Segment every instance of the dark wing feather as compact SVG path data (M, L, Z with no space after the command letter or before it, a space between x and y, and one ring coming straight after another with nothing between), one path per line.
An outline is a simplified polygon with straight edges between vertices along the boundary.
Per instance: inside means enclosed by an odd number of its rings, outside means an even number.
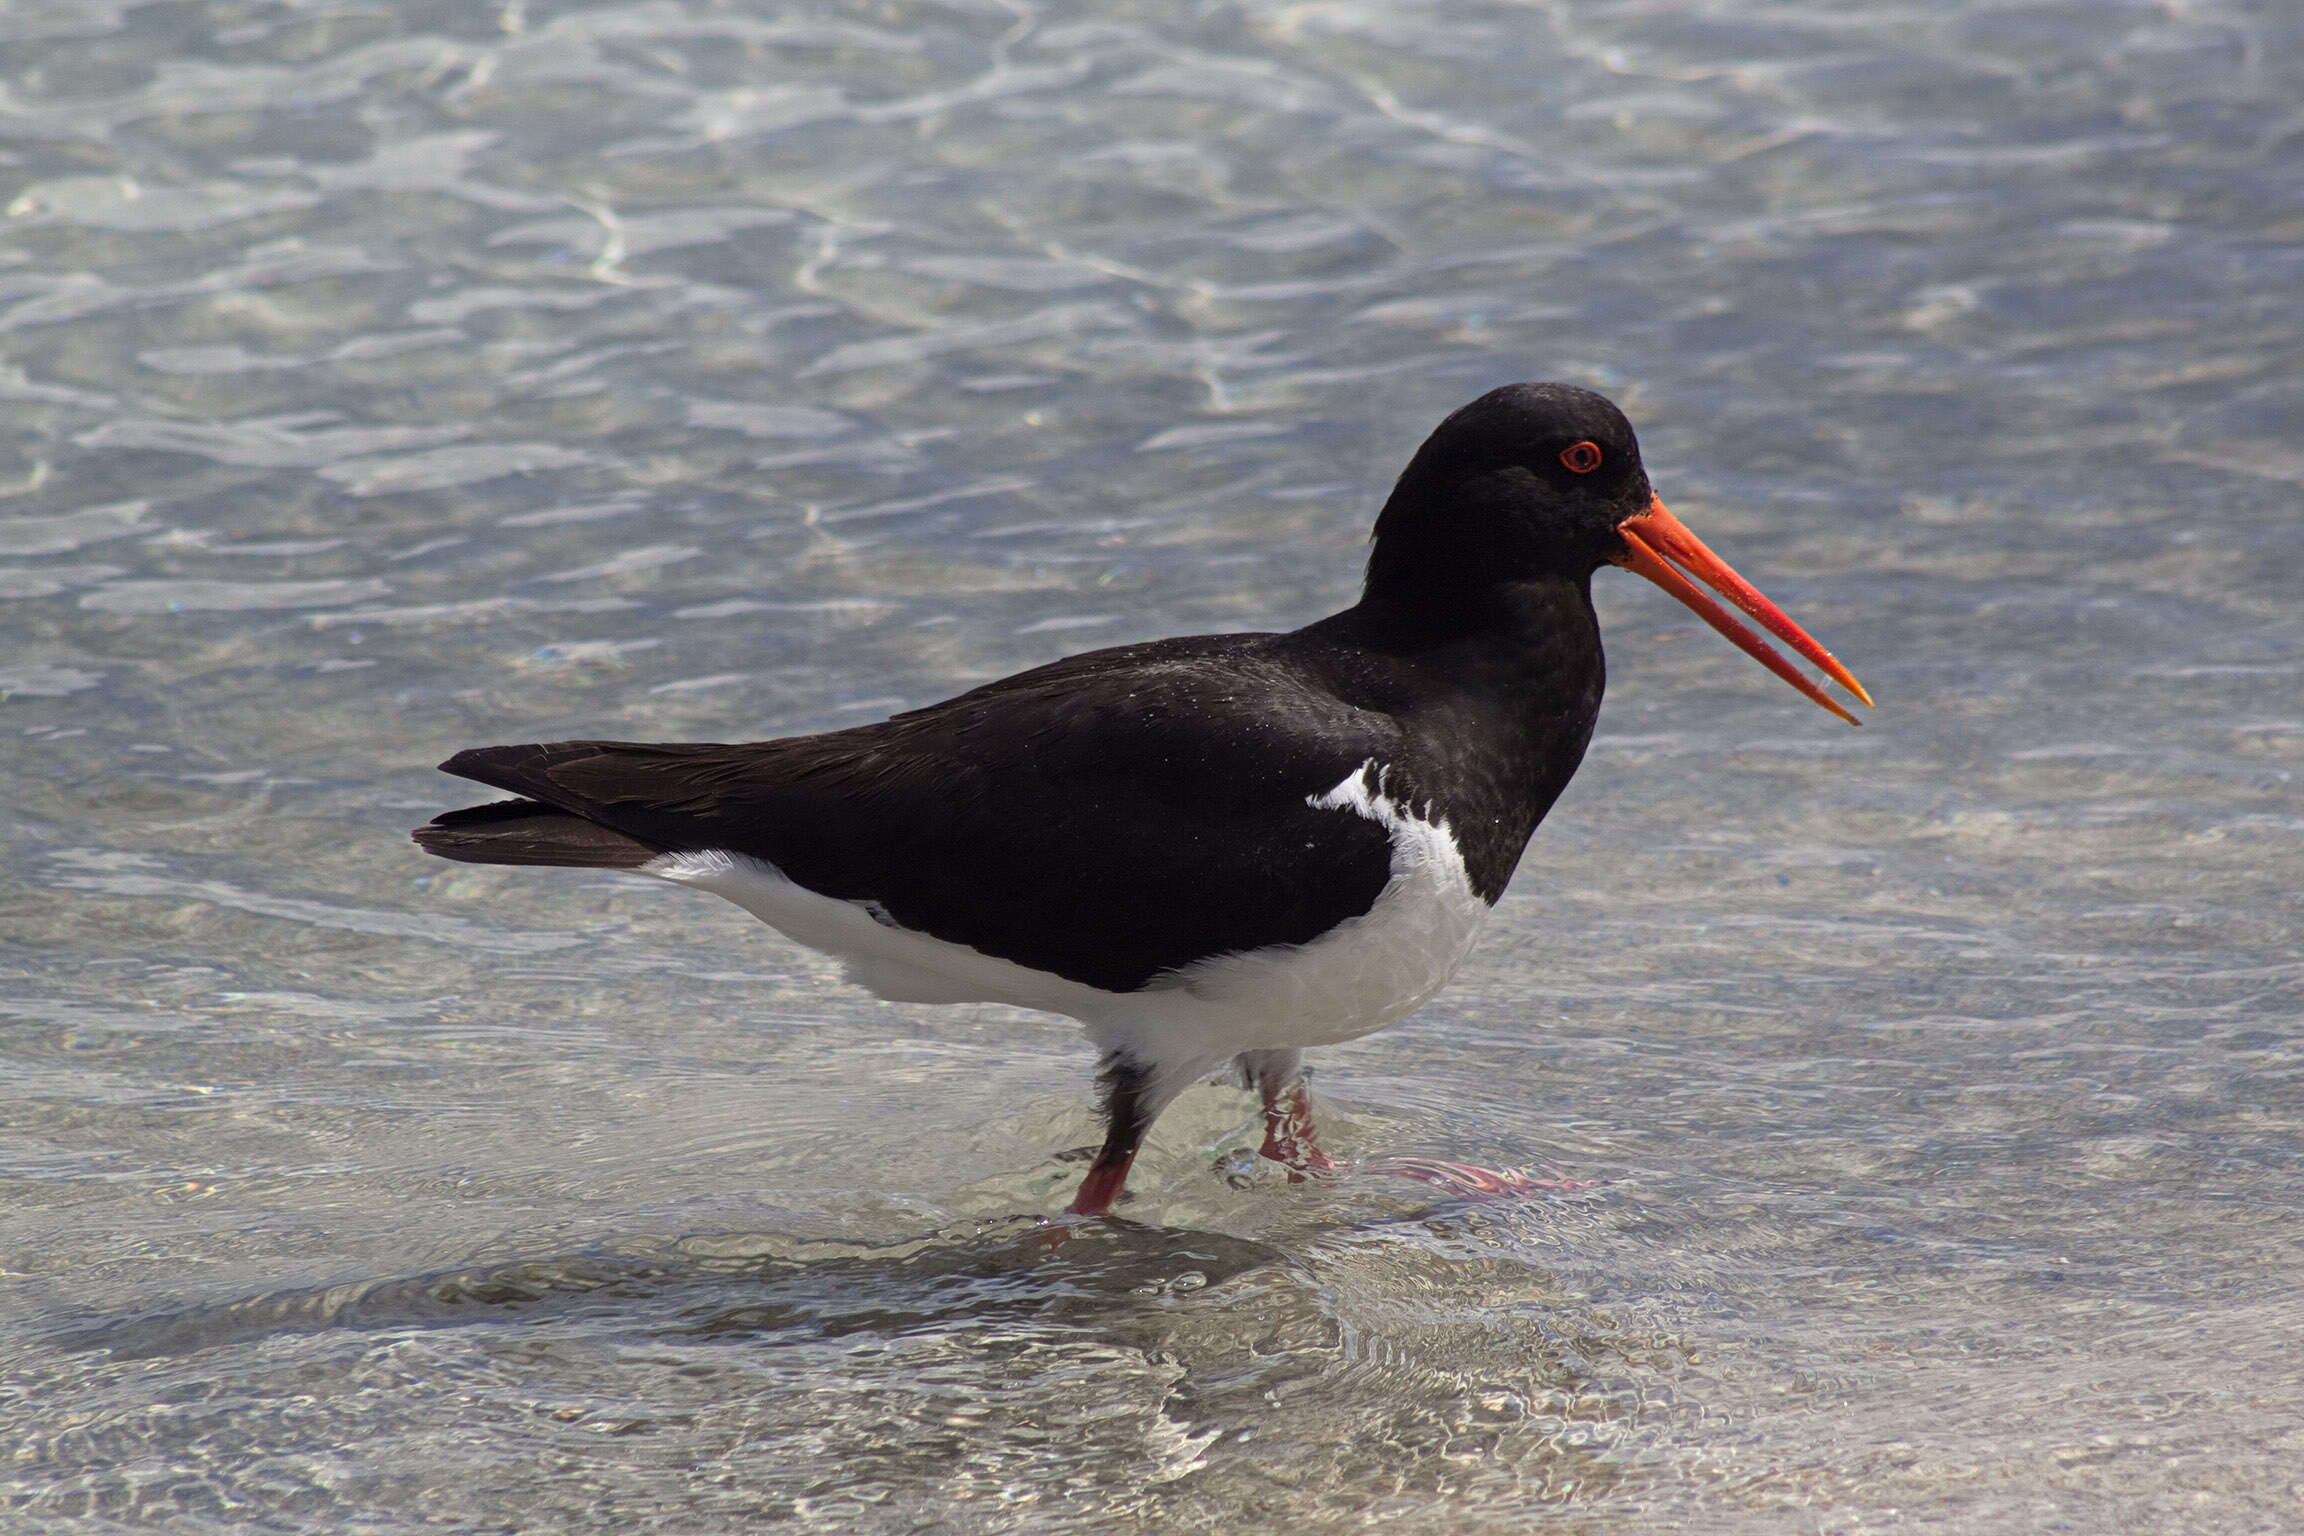
M665 850L645 846L596 822L527 799L491 803L444 814L412 835L427 852L455 860L496 864L635 869Z
M901 925L1111 991L1132 990L1171 970L1226 951L1307 941L1371 907L1390 875L1389 835L1369 819L1307 804L1370 759L1389 760L1398 744L1391 719L1343 703L1254 636L1219 636L1087 653L876 724L809 737L740 745L576 742L477 749L454 756L443 768L581 818L649 850L722 849L766 859L803 886L835 898L875 901Z

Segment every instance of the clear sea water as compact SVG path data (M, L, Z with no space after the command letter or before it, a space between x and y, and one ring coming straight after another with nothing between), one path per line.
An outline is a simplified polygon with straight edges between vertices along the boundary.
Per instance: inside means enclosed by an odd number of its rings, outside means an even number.
M2288 0L1210 0L521 3L11 0L0 11L0 1444L0 1528L30 1532L2263 1532L2304 1526L2304 937L2304 687L2304 15ZM1614 679L1595 748L1459 982L1401 1027L1319 1055L1317 1089L1339 1151L1555 1168L1586 1188L1482 1205L1397 1180L1228 1178L1257 1129L1249 1095L1209 1084L1162 1120L1120 1224L1043 1242L1093 1134L1086 1049L1069 1023L1021 1012L880 1005L725 905L619 876L429 862L405 829L472 794L431 767L461 746L572 736L740 739L850 724L1096 643L1304 622L1345 603L1389 477L1447 409L1519 378L1581 381L1625 403L1672 507L1855 667L1881 702L1860 732L1816 712L1638 581L1602 574Z

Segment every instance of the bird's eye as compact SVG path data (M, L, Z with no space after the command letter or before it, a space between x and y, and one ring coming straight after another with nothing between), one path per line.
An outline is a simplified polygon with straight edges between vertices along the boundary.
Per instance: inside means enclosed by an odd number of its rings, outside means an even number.
M1563 450L1559 455L1559 461L1569 470L1578 474L1588 474L1599 468L1603 460L1603 454L1598 445L1590 441L1580 441Z

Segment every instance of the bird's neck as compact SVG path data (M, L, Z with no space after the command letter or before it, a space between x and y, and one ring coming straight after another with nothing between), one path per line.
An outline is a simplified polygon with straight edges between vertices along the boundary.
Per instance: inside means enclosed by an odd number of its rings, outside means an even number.
M1471 600L1439 606L1372 593L1360 603L1297 634L1321 648L1344 674L1340 691L1365 707L1396 716L1428 760L1401 765L1427 794L1440 796L1456 808L1458 836L1476 885L1491 900L1500 893L1528 838L1581 763L1600 705L1606 671L1587 578L1561 576L1491 586Z
M1543 714L1571 714L1597 705L1604 664L1588 575L1559 575L1462 587L1443 596L1421 591L1393 592L1372 584L1359 603L1304 632L1438 675L1450 691L1467 690L1536 705Z

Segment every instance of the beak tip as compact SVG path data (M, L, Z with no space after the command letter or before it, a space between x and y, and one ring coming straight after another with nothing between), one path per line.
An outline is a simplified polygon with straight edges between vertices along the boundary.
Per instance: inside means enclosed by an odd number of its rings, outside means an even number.
M1627 547L1624 556L1611 561L1661 586L1738 647L1815 703L1852 725L1860 724L1855 716L1692 585L1683 567L1798 652L1867 709L1875 702L1853 673L1717 556L1667 510L1661 500L1653 498L1649 510L1623 520L1617 527Z
M1851 671L1834 657L1826 653L1825 660L1819 664L1827 675L1867 708L1875 707L1873 698Z

